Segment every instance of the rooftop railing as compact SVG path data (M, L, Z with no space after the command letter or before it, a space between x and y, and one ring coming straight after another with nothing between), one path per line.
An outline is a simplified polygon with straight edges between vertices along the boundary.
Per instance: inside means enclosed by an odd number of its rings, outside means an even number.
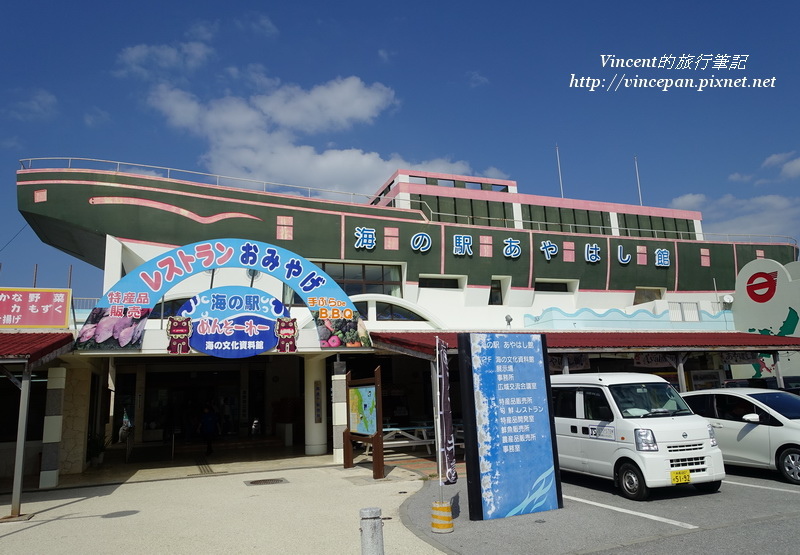
M21 158L20 165L22 170L59 168L72 169L83 169L136 174L141 176L190 181L196 183L225 187L277 193L310 198L334 200L343 198L350 199L343 201L355 204L363 204L368 202L374 195L294 185L247 178L233 177L173 168L98 159L66 157Z

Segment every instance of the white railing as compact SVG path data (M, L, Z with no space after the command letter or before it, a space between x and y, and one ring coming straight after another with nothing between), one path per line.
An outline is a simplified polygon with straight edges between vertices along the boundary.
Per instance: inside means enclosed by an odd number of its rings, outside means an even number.
M359 205L368 202L374 195L294 185L247 178L233 177L166 167L98 159L67 157L20 158L20 165L23 170L56 168L97 170L136 174L144 176L181 180L191 180L192 182L218 186L293 195L308 198L350 198L344 201ZM47 163L38 168L38 164L43 162ZM357 197L360 202L356 202Z

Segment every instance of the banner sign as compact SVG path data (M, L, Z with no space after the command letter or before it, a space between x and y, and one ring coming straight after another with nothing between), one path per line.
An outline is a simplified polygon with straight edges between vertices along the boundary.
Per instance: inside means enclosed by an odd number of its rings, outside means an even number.
M204 241L177 248L147 261L121 279L101 298L82 328L76 345L77 349L140 349L145 323L154 306L178 283L196 274L220 268L243 268L268 274L292 288L311 311L316 323L321 348L371 347L371 341L361 318L349 298L335 281L316 265L297 254L277 246L252 240L228 238Z
M197 351L221 358L242 358L256 355L274 348L278 342L276 322L279 317L289 317L289 311L279 300L257 289L241 286L225 286L206 291L194 297L184 304L179 311L179 315L191 318L192 328L188 344Z
M455 439L451 407L449 370L447 354L448 345L437 337L436 342L437 355L436 360L437 366L438 416L437 420L439 443L440 441L438 462L440 466L439 471L440 482L444 485L456 484L458 477L456 468Z
M553 423L548 400L549 376L545 367L546 355L541 335L532 334L472 333L469 337L472 372L471 377L474 403L480 490L483 518L492 519L556 509L562 505L559 482Z
M634 356L634 366L645 368L676 368L677 364L676 357L668 354L655 352L650 352L646 353L636 353Z
M572 353L574 354L560 355L548 355L548 368L551 373L562 373L564 362L564 357L566 357L569 371L584 370L590 369L590 364L588 354Z
M721 355L721 361L725 364L759 364L762 357L756 352L723 352Z
M69 313L71 290L67 289L11 288L0 288L0 328L69 328Z

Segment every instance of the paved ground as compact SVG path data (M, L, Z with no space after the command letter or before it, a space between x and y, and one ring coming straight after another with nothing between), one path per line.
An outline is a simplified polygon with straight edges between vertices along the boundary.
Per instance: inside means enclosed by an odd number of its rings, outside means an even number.
M222 453L208 457L194 456L170 463L145 461L128 465L110 460L80 476L65 477L58 489L46 491L23 491L21 513L31 519L0 523L0 552L22 554L95 552L100 553L196 553L200 552L261 553L361 553L360 510L372 506L382 509L384 553L439 553L402 523L401 505L425 485L418 472L388 463L386 479L374 480L368 463L348 470L332 463L331 456L308 457L301 456L276 459L242 460L243 453ZM11 515L10 480L0 486L0 516Z
M361 553L360 509L376 506L382 510L384 553L518 554L556 555L568 553L636 554L713 553L762 553L795 555L800 540L800 487L782 482L774 471L731 470L719 493L705 495L689 485L654 491L650 501L638 503L623 499L608 481L562 474L564 509L489 521L469 521L464 464L458 464L460 479L456 485L440 487L434 478L436 463L421 450L387 455L387 478L374 481L368 459L349 470L333 464L331 456L307 457L297 452L221 451L208 458L196 453L183 453L172 462L140 460L130 463L110 461L79 476L65 478L57 490L23 492L21 512L32 515L31 520L0 523L0 552L17 553L195 553L199 551L246 553ZM453 532L437 535L431 531L433 503L441 499L452 502ZM10 513L10 481L0 484L0 516Z

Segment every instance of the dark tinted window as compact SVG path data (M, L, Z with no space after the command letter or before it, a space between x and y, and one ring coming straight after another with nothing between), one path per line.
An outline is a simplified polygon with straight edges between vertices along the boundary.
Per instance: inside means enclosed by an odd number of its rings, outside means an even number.
M420 277L418 284L420 288L448 288L455 289L459 288L459 283L457 278L438 278Z
M555 417L576 418L576 394L577 388L570 388L552 387L553 405L553 412Z
M734 421L743 421L742 417L746 414L751 414L756 412L753 403L744 398L732 395L722 394L716 396L718 418Z
M684 399L691 408L693 412L707 418L712 418L716 416L713 407L713 394L703 394L701 395L694 395L685 397Z
M586 419L605 421L613 421L613 414L603 391L600 389L590 388L592 389L584 389L583 393L584 403L584 414Z
M786 392L775 391L770 392L750 394L751 396L787 418L792 419L800 419L800 396Z

